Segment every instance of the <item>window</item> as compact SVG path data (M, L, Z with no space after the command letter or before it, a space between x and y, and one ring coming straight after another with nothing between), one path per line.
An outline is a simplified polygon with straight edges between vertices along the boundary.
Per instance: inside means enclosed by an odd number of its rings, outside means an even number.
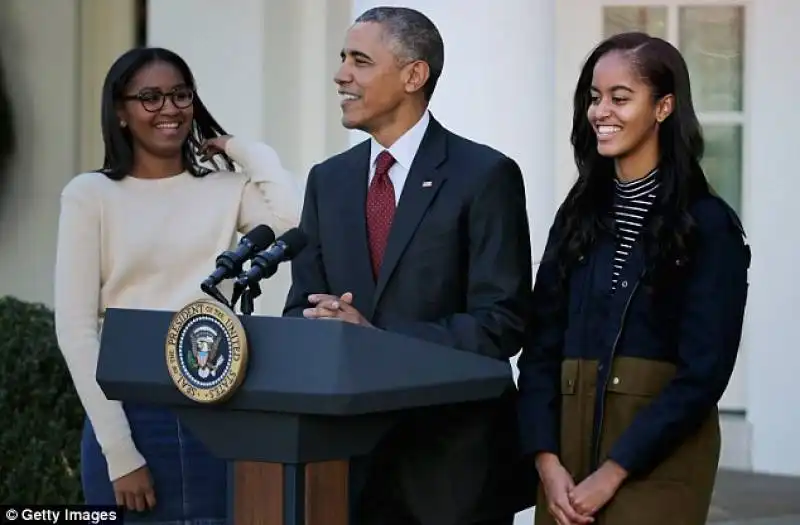
M604 11L603 24L604 37L608 37L619 33L631 31L639 31L647 33L652 36L667 39L667 7L646 7L624 6L605 7Z
M604 6L603 17L603 29L605 37L624 31L642 31L669 41L681 51L688 65L692 86L693 101L705 134L706 150L703 165L710 182L716 192L741 214L742 162L744 112L743 94L744 90L744 7L739 5L657 6L626 6Z

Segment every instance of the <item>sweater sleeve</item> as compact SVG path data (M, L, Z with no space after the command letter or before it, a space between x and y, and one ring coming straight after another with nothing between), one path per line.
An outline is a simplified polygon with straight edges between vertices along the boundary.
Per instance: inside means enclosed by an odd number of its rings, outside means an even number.
M101 202L91 186L91 176L83 175L72 180L62 192L57 245L54 292L56 335L76 390L94 430L108 465L108 473L112 481L144 465L145 461L134 445L127 419L120 402L108 400L96 382L95 374L99 353L99 320L101 273L100 216Z
M276 151L264 143L247 141L233 136L226 144L226 153L242 168L247 180L243 193L238 223L241 232L245 233L260 224L265 224L271 227L277 236L298 225L302 203L301 188L294 176L284 168Z

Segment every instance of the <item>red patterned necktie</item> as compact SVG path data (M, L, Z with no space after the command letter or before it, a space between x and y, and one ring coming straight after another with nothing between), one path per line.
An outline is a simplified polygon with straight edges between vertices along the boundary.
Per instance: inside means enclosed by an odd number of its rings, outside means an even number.
M385 150L377 156L375 173L369 187L366 204L367 233L374 278L377 278L385 250L396 207L394 188L387 172L396 161L389 152Z

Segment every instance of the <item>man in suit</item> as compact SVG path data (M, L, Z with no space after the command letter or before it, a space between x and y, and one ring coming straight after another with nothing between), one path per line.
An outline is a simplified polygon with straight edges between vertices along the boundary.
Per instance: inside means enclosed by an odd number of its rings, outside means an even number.
M444 52L441 36L431 21L419 12L407 8L381 7L364 12L348 31L337 76L344 127L366 131L372 138L313 167L308 177L301 228L309 238L308 246L292 261L292 282L284 314L312 318L331 318L390 331L506 361L521 348L528 297L532 286L531 255L523 178L517 163L499 152L451 133L431 116L427 107L443 68ZM509 364L509 394L500 400L420 410L399 426L374 450L359 504L354 508L359 524L448 525L511 525L514 513L533 501L534 491L514 482L516 435L513 401L516 393ZM525 502L514 498L521 491Z

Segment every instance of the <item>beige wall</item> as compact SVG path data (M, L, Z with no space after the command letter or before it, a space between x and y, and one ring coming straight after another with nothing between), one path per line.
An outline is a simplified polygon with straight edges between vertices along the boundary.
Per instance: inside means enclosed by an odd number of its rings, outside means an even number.
M61 187L79 170L97 166L102 161L99 128L99 95L103 77L113 57L132 44L132 0L115 0L112 5L104 0L61 0L45 4L28 0L1 0L0 5L0 52L7 75L14 109L19 150L0 191L0 296L11 295L27 300L52 304L53 268Z
M1 0L0 5L0 50L8 78L18 137L19 150L0 191L0 296L13 295L22 299L52 303L52 277L60 188L73 173L77 165L76 129L78 89L78 17L77 0L61 0L49 3L47 9L42 9L41 4L27 0Z
M97 168L102 164L103 154L101 127L101 98L103 82L110 66L123 52L135 44L135 0L80 0L79 21L80 26L79 39L80 79L81 85L79 97L79 147L78 170L82 171Z

